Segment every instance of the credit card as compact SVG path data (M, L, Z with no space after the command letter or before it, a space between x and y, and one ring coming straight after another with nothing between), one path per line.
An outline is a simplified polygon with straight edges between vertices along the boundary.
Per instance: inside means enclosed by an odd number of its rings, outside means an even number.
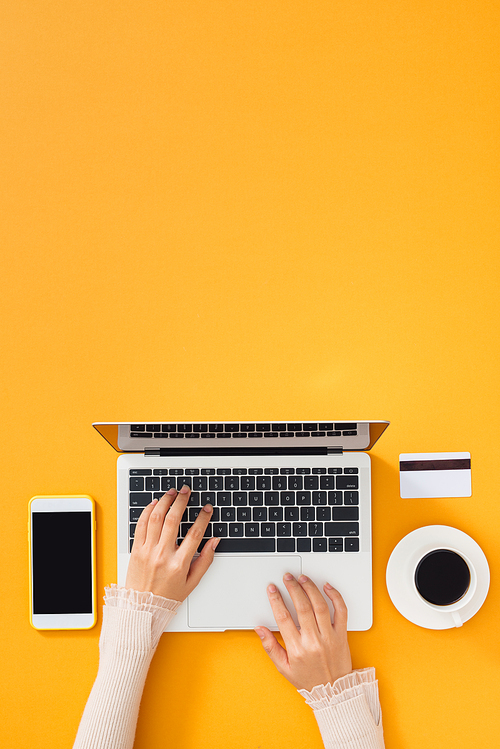
M400 454L400 492L401 498L471 497L472 493L471 480L471 457L469 452L457 452L453 453L422 453Z

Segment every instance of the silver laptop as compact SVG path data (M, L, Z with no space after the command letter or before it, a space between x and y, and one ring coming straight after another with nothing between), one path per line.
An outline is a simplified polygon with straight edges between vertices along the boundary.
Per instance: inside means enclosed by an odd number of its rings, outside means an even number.
M213 564L191 595L182 605L167 631L223 631L227 629L251 629L259 624L277 630L265 589L271 581L279 587L292 615L295 611L281 579L286 572L308 575L321 589L326 580L339 590L348 606L348 630L368 630L372 624L371 471L369 451L387 427L388 421L347 421L309 420L273 423L212 422L190 423L96 423L92 424L120 455L117 461L117 511L118 585L124 586L137 520L144 507L173 487L180 489L185 482L192 488L190 500L179 529L179 544L204 504L210 502L215 509L206 536L220 537Z

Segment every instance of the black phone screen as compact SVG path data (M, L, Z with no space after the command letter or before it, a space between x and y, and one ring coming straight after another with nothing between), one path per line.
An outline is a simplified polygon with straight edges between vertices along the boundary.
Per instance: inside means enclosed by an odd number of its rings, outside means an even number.
M92 613L92 563L91 512L33 512L32 517L32 566L33 582L32 589L34 614L83 614Z

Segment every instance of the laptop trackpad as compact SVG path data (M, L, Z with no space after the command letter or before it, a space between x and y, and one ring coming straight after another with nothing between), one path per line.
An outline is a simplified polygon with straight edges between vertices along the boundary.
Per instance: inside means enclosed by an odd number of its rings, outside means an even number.
M273 556L268 557L216 556L210 568L188 599L188 626L195 628L216 628L221 629L252 628L261 624L276 631L276 625L266 590L268 584L274 583L280 591L287 607L297 622L294 607L283 583L283 575L288 571L297 578L302 572L302 561L300 556Z

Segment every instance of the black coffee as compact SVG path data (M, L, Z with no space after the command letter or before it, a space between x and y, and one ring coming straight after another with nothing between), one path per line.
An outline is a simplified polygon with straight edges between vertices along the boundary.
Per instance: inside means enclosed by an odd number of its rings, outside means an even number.
M470 583L470 570L464 559L458 554L452 551L442 549L431 552L421 559L415 571L415 583L418 591L423 598L430 603L441 606L453 604L462 598L468 590Z

